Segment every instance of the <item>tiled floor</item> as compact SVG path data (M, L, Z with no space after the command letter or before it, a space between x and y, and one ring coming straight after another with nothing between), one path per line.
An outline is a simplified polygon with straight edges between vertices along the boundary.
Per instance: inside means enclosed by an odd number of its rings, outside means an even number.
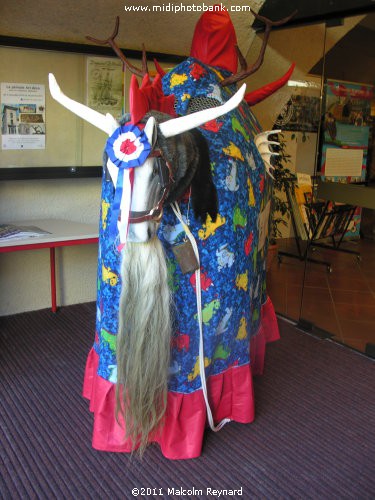
M305 319L315 326L332 334L334 339L360 351L364 352L368 343L375 345L375 242L368 240L362 240L354 242L345 242L342 247L361 252L361 261L355 255L318 248L309 254L312 258L329 261L332 265L332 272L328 272L327 267L319 264L308 262L305 270L305 262L288 257L282 257L280 264L275 258L267 276L268 292L278 313L295 320ZM278 242L280 250L289 251L295 254L295 242L291 239L283 239Z

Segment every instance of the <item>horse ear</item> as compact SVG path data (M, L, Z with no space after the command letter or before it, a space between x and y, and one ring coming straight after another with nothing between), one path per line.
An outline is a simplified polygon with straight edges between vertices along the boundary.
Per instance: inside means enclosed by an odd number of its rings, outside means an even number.
M151 116L147 121L145 127L144 126L144 131L151 146L152 146L153 142L153 136L155 129L156 124L155 119L155 118Z

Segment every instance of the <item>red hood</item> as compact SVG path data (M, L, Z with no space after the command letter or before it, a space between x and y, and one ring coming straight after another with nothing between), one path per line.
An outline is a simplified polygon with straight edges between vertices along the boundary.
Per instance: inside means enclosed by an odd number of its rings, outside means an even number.
M233 73L237 73L237 55L235 47L237 40L233 24L227 11L216 11L218 12L206 11L200 18L195 28L191 49L190 56L195 58L208 65L225 69Z

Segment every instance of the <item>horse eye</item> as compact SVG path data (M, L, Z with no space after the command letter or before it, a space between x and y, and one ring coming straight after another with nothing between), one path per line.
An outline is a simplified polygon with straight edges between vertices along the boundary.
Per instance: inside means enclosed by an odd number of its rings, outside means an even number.
M157 164L155 161L153 167L152 171L152 175L155 176L156 176L158 172Z

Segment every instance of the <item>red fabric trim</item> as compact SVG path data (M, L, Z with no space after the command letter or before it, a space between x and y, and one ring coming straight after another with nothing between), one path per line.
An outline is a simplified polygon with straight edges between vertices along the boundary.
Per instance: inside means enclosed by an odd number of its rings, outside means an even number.
M253 375L263 375L266 349L266 344L280 339L276 315L271 300L268 298L266 302L262 307L261 312L261 325L260 330L250 341L250 353L252 372Z
M227 418L240 423L249 423L253 421L255 416L252 376L263 372L266 343L279 339L278 325L272 303L269 298L262 308L261 317L261 323L258 333L251 341L251 364L238 367L232 367L223 373L208 378L207 385L211 408L215 423ZM206 410L202 390L189 394L169 392L165 423L159 434L151 440L159 444L164 457L171 459L185 459L198 457L201 452L204 432L207 424L206 419ZM124 432L123 427L116 422L115 416L115 385L97 375L97 370L99 358L93 348L89 354L86 367L83 390L83 396L90 400L90 409L94 414L93 447L98 450L116 452L131 452L130 442L123 440Z

